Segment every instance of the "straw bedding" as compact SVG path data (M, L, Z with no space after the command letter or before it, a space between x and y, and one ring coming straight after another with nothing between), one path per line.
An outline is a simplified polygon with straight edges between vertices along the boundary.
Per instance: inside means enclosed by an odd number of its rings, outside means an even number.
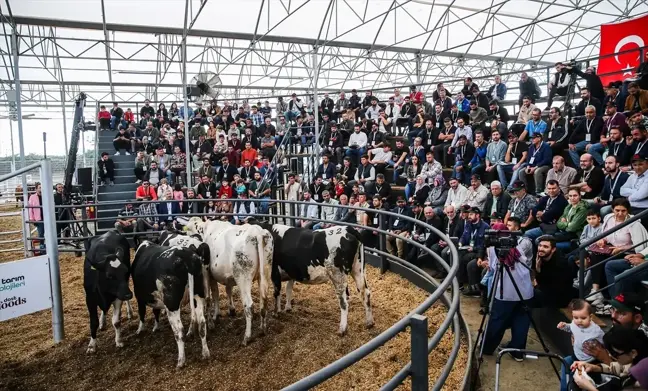
M239 347L245 325L241 305L235 288L236 317L222 316L214 329L207 332L211 358L205 361L200 359L200 340L194 337L186 342L187 365L179 371L175 367L177 351L172 332L163 315L160 330L152 334L152 313L147 311L147 329L139 336L135 334L138 322L136 309L133 320L126 320L126 311L122 309L122 337L126 347L119 349L114 346L114 332L108 315L106 330L98 332L98 353L86 356L85 350L89 339L89 324L83 288L82 259L63 253L61 260L66 340L54 347L51 335L51 313L47 311L0 323L0 390L179 390L276 390L292 383L330 363L365 343L405 315L428 295L394 273L383 274L369 266L367 270L376 326L368 331L364 326L364 310L358 294L351 290L348 334L342 338L336 334L340 312L331 285L307 286L296 284L294 290L293 311L270 319L267 336L258 335L259 318L255 311L252 342L246 347ZM349 369L319 386L317 390L376 390L393 376L409 361L410 341L407 332L402 334ZM435 379L445 365L453 343L453 336L448 332L435 351L430 354L430 380ZM462 349L444 390L459 390L467 356L466 346L462 343ZM446 308L437 304L428 311L430 336L445 319ZM7 219L1 219L0 232L14 228L19 223L7 224ZM0 262L20 258L21 254L0 254ZM221 290L221 309L223 315L227 307ZM189 316L187 308L183 314L183 323L188 326ZM407 382L400 389L410 389Z

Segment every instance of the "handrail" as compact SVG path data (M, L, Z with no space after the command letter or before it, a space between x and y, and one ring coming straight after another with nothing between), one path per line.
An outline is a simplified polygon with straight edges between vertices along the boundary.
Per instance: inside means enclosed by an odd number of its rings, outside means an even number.
M448 265L439 254L410 238L398 237L406 242L427 253L439 262L449 275L439 284L422 269L376 248L371 250L386 259L409 269L437 287L433 293L406 316L362 346L316 372L287 387L286 390L302 390L311 388L329 379L368 355L406 329L413 315L422 314L440 299L449 308L446 317L428 343L428 353L432 351L451 326L455 331L453 348L448 357L448 362L437 379L433 389L440 389L449 375L458 356L461 342L461 326L459 312L459 297L458 282L455 277L459 266L457 261ZM458 252L454 245L445 234L423 221L386 210L379 210L348 205L330 205L334 207L346 208L350 210L377 213L385 217L393 216L430 230L447 242L453 259L458 259ZM386 386L386 390L394 389L390 385L397 385L409 375L411 363L404 366ZM233 216L237 213L196 213L192 214L174 214L175 217L186 216ZM312 202L299 201L271 200L277 203L304 205L313 205ZM259 218L291 218L290 216L275 214L254 214ZM334 224L367 229L368 227L355 223L336 221ZM384 235L393 236L383 225L372 230ZM314 218L291 216L297 218L317 222L331 223L331 221ZM107 218L83 219L90 221L116 220L116 216ZM124 236L150 235L156 232L143 232L141 233L128 233ZM123 201L118 202L102 202L97 205L123 205ZM133 204L142 204L156 203L160 201L134 201ZM446 297L446 289L452 286L452 298ZM192 202L203 203L216 200L192 199ZM215 201L240 202L240 199L220 199ZM170 200L167 202L188 202L184 200ZM168 215L151 215L149 216L161 218ZM257 202L262 200L251 199L247 202ZM83 207L90 204L81 204L74 207ZM80 241L87 238L74 238ZM467 368L466 377L471 369ZM137 217L145 217L149 215L140 215ZM72 207L65 204L63 207Z
M94 155L92 165L92 181L93 185L92 196L93 201L95 204L97 200L98 186L98 165L99 137L99 121L96 121L95 132L95 136ZM98 114L100 107L100 103L96 101L96 109ZM98 227L96 221L94 224L94 232L97 232ZM95 208L95 213L99 213L96 207Z

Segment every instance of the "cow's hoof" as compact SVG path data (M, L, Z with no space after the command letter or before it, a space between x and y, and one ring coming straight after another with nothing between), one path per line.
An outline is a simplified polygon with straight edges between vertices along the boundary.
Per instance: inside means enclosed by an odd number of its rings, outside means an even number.
M118 342L116 342L116 347L118 348L122 348L124 347L124 343L120 341Z
M292 307L287 305L285 308L285 312L292 312Z
M344 337L346 334L347 330L345 329L340 329L338 330L338 334L340 337Z
M204 349L202 352L202 359L206 360L210 358L210 351L208 349Z
M179 360L177 364L176 368L179 369L183 368L185 364L185 361L183 360Z
M375 324L373 320L374 319L371 319L366 321L366 328L369 329L373 328Z
M236 312L234 308L230 308L228 313L230 317L234 317L236 314Z
M92 354L96 353L96 348L94 347L88 347L86 351L86 354Z
M242 340L241 345L242 346L244 347L248 345L249 340L250 339L246 337Z

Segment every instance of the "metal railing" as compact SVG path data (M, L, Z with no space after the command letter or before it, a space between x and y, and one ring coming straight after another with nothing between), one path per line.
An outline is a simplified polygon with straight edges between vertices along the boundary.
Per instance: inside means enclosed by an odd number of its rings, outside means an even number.
M348 226L358 229L368 229L376 232L383 236L391 236L404 241L409 245L417 248L440 264L448 273L447 277L438 283L424 270L387 252L384 246L384 240L379 241L379 248L367 248L379 256L380 269L384 272L390 269L390 265L396 265L407 269L436 288L428 298L396 323L363 345L332 363L295 383L285 388L285 390L307 390L320 384L348 368L409 328L411 333L411 362L404 366L381 390L393 390L410 376L412 380L412 390L426 390L430 387L427 370L428 356L450 329L454 332L453 346L446 364L431 389L437 390L441 389L455 364L461 347L462 329L468 334L466 325L459 312L459 286L456 277L459 265L457 249L447 235L426 223L410 217L384 210L378 210L345 205L336 205L332 207L349 209L349 213L362 212L376 213L379 217L378 227L370 227L346 221L333 221L287 214L278 214L271 212L267 214L255 214L253 218L265 218L289 224L297 219L320 223ZM434 233L447 243L451 258L455 260L449 265L441 256L417 241L394 234L386 229L388 217L396 217ZM432 337L428 339L424 313L440 300L448 309L446 316ZM157 218L161 220L167 217L232 217L238 213L194 213L139 215L135 218ZM268 200L262 201L273 202L278 211L282 205L308 206L314 203L300 201ZM117 217L101 217L103 218L57 221L59 223L105 221L115 221ZM234 205L242 201L238 199L222 199L216 200L192 199L191 202L206 203L210 201L219 202L229 202ZM125 233L125 236L132 237L157 234L155 231ZM469 356L463 385L469 384L468 380L471 370L472 360ZM99 202L97 206L123 205L122 201ZM135 201L133 205L157 203L157 201ZM88 205L69 206L64 204L58 208L83 207ZM164 202L188 202L185 200L170 200ZM446 290L451 287L450 297L446 295ZM247 202L262 202L257 199L252 199ZM91 237L80 237L76 240L83 240ZM467 335L469 343L471 337ZM428 342L421 345L421 341Z
M615 278L615 282L588 295L586 295L585 288L585 272L596 267L600 267L610 260L617 258L622 257L624 253L641 245L648 241L635 244L630 248L621 253L613 255L601 262L586 268L585 263L585 258L587 254L587 248L598 241L605 238L611 234L636 222L648 217L648 208L623 222L606 231L603 232L596 236L581 243L578 247L566 255L569 256L578 253L579 259L579 297L583 299L609 288L619 281ZM634 273L628 273L622 278L626 278Z

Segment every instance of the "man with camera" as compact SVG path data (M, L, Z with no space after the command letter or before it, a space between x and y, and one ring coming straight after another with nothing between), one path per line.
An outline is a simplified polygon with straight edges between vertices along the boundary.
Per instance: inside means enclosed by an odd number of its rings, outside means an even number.
M490 312L490 317L482 344L484 354L490 355L494 353L501 341L507 328L511 327L511 340L501 348L525 349L531 319L528 311L527 302L535 296L531 278L531 270L533 255L532 243L529 239L520 235L520 217L511 217L506 224L508 231L515 234L506 236L506 231L499 231L488 235L486 254L486 259L481 258L477 260L478 266L490 269L493 273L497 273L500 261L506 269L498 276L493 275L493 282L497 277L497 284L490 287L489 291L494 295ZM524 359L521 353L512 353L513 358L520 363ZM511 247L511 240L517 240L517 246Z

